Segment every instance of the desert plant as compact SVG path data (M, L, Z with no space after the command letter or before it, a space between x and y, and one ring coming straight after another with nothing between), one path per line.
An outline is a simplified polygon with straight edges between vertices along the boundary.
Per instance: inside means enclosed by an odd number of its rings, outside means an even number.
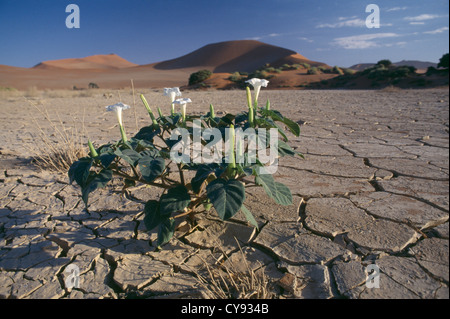
M300 155L287 144L288 140L284 127L298 137L300 133L299 125L277 111L271 109L269 100L264 107L258 107L257 98L253 99L250 88L246 87L248 110L236 115L228 113L222 117L217 117L212 104L207 115L187 115L186 106L190 99L179 99L172 102L180 104L181 112L166 116L158 109L159 117L155 116L145 97L141 94L141 99L150 116L150 124L142 129L133 137L129 139L122 122L122 111L130 107L121 103L106 107L117 114L121 136L119 141L96 147L89 141L90 156L82 157L70 167L68 174L71 183L75 181L81 187L82 199L88 209L90 193L107 185L114 175L124 179L124 188L131 185L142 184L160 188L163 192L158 200L150 199L145 205L144 211L145 215L144 222L149 231L158 227L158 244L162 245L168 242L174 234L176 220L185 216L192 224L197 214L207 212L213 206L220 219L228 220L241 211L252 226L258 227L253 215L244 205L246 187L263 187L268 196L280 205L292 205L292 196L290 190L283 184L275 181L271 174L278 161L278 157ZM268 83L253 79L252 84L257 92ZM188 141L194 141L192 156L191 154L192 145Z
M254 78L269 79L275 76L270 74L265 70L257 70L253 73L249 74L248 78Z
M306 69L310 69L311 67L311 65L307 63L300 63L299 65Z
M204 69L206 70L201 70L191 74L189 78L189 85L193 85L198 84L206 80L211 77L212 73L211 71Z
M205 269L206 267L206 274L202 274L194 270L200 285L204 288L207 293L207 297L213 299L269 299L273 298L275 294L270 290L270 283L263 270L258 272L251 267L238 241L236 240L239 249L240 261L239 265L230 261L229 257L221 246L217 245L218 249L227 260L223 263L216 259L216 263L212 265L202 258L197 256L202 262Z
M89 89L98 89L99 87L96 83L92 82L90 82L88 86Z
M69 129L58 116L58 121L51 118L46 108L39 108L33 101L28 100L34 109L32 119L34 123L34 127L38 129L38 135L39 139L34 148L28 150L34 155L32 156L34 165L39 169L53 171L61 173L65 173L71 166L75 162L80 158L87 155L86 149L81 140L81 132L84 126L83 123L81 129L75 126ZM42 127L44 122L51 130L51 135ZM40 116L39 120L36 116Z
M308 69L307 74L310 75L315 75L320 73L320 72L317 67L312 67Z
M344 75L344 73L342 69L337 66L334 66L332 70L332 72L333 74Z
M383 66L387 68L391 66L392 64L393 63L389 60L387 59L382 60L378 61L376 65L379 66Z
M356 71L350 68L341 68L345 76L346 75L353 75L357 72Z
M439 68L443 68L448 69L449 67L449 53L445 54L441 57L441 58L437 66Z
M233 82L237 82L241 80L242 79L242 75L238 72L234 72L234 73L230 75L228 79Z

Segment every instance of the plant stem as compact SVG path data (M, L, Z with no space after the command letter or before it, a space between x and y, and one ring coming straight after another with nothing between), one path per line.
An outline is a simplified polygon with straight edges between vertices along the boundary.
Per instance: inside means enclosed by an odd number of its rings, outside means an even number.
M182 163L178 164L177 164L179 172L180 178L180 180L183 186L185 186L186 185L185 180L184 173L182 169L183 165Z
M139 178L130 176L124 173L117 171L112 170L113 174L124 178L142 183L148 185L162 188L166 189L170 189L173 187L169 185L159 184L161 183L148 182Z
M126 143L128 141L126 135L123 125L122 126L119 122L120 131L122 139L123 142Z

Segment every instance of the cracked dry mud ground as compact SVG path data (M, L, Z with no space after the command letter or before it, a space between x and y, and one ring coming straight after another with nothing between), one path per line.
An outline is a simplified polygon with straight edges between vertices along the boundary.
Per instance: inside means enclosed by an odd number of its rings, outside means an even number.
M160 195L155 189L135 188L125 198L111 187L93 193L88 212L84 210L77 187L69 185L67 175L36 171L27 161L33 147L39 147L38 131L30 118L33 111L50 137L54 129L22 98L11 98L0 101L2 131L0 193L0 298L118 298L135 297L164 298L200 298L204 296L193 272L204 266L199 257L210 261L211 251L217 258L220 254L219 245L236 265L242 261L234 236L238 239L252 267L268 276L279 296L289 298L449 298L449 90L433 90L381 91L262 91L260 99L270 98L273 108L304 124L300 138L291 137L292 144L305 155L306 159L283 158L275 178L289 186L294 194L294 206L279 207L259 190L249 190L246 202L260 225L259 232L247 226L242 215L224 224L212 213L202 217L196 230L188 234L177 232L175 238L159 252L154 252L156 234L145 230L142 210L144 202ZM84 118L85 134L99 144L119 138L114 116L105 112L104 106L117 102L98 95L80 98L48 97L43 94L31 100L39 107L47 109L54 120L59 121L68 129ZM184 92L184 96L192 98L191 112L206 113L211 102L218 112L237 111L246 104L242 91L221 92ZM134 110L123 114L129 135L136 132L136 123L141 126L148 122L144 108L139 103ZM66 267L76 264L80 270L80 289L65 289ZM367 288L365 267L374 262L380 269L380 288ZM153 106L161 106L168 113L167 101L158 91L147 91L146 96ZM133 106L133 98L127 90L121 93L122 101Z

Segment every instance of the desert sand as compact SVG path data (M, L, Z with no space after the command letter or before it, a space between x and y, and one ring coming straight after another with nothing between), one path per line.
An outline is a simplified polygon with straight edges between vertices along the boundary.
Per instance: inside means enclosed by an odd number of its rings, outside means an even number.
M199 283L194 272L203 273L203 260L213 264L212 255L218 258L223 254L219 247L230 257L229 262L242 266L242 256L234 238L238 239L252 270L268 277L268 287L279 298L382 298L431 299L449 297L449 90L315 91L261 91L260 100L270 99L272 106L302 124L300 138L291 137L292 146L305 154L305 159L283 159L274 178L289 186L294 196L294 206L279 207L256 189L247 193L246 205L254 214L260 227L257 232L240 215L226 223L220 222L214 212L202 216L197 229L190 233L178 232L162 251L155 253L156 233L145 230L142 211L144 203L160 195L153 189L136 187L125 197L112 187L93 193L88 212L82 205L79 188L68 184L68 175L36 170L29 159L44 146L39 136L40 130L63 148L55 129L73 133L85 144L88 137L97 145L118 139L120 135L114 115L105 111L105 106L121 101L133 107L124 113L125 128L130 137L150 120L137 96L143 92L152 107L160 107L167 115L170 105L160 89L137 89L134 96L130 90L99 90L86 91L53 91L3 92L0 101L1 116L0 182L0 298L122 298L131 297L160 298L209 298L208 293ZM182 96L192 98L188 113L207 113L211 102L219 115L240 110L246 106L244 90L226 91L184 91ZM373 262L381 269L379 289L366 286L366 267ZM64 284L71 264L80 268L80 289L68 289ZM47 111L54 126L35 108Z

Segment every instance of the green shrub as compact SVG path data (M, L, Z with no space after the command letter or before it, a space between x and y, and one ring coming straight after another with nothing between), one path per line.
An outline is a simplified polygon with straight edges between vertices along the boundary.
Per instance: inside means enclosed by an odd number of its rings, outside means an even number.
M357 72L355 70L348 68L342 68L342 70L345 76L346 75L353 75Z
M332 72L333 74L344 75L344 73L342 69L337 66L334 66L332 70Z
M234 72L228 79L233 82L237 82L241 80L242 79L242 75L238 72Z
M95 83L91 82L90 84L89 82L88 88L91 89L97 89L100 87Z
M311 68L310 64L306 63L300 63L299 65L306 69L310 69Z
M267 71L263 70L258 70L248 76L249 79L254 78L265 79L269 79L273 77L274 77L274 75L270 75Z
M312 67L308 69L307 74L309 75L313 75L320 74L320 73L317 67Z
M197 72L191 74L189 78L189 85L194 85L202 82L206 80L211 77L212 73L211 71L207 70L201 70Z
M381 65L387 68L391 66L392 64L392 62L390 60L386 59L382 60L381 60L377 62L377 66L380 66Z
M428 76L432 75L440 73L439 72L439 70L434 67L430 66L431 67L428 67L426 74Z
M449 53L445 54L444 54L440 60L437 66L439 68L444 68L448 69L449 67Z

